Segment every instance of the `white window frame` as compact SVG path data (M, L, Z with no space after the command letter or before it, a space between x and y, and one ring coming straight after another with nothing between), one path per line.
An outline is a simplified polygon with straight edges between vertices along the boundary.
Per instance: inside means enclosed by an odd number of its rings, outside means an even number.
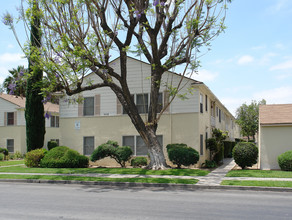
M85 139L88 138L92 138L93 140L93 150L91 151L94 151L95 147L95 137L93 136L84 136L83 139L83 155L84 155L88 156L92 154L92 152L88 154L86 154L85 149L86 145L85 147Z
M94 96L89 96L91 97L84 97L83 108L83 116L94 116L95 106L95 100ZM91 99L93 100L93 105L88 107L87 105L86 107L86 100L88 100ZM90 107L90 113L91 111L93 112L89 114L89 113L87 113L86 109L89 109ZM91 109L92 107L92 110Z
M58 128L59 126L59 116L53 116L55 115L51 116L50 125L50 127L54 127Z
M7 125L8 126L14 126L15 124L15 112L7 112L7 123L6 121ZM9 123L9 120L12 120L13 123ZM9 117L9 115L12 115L12 118Z
M124 146L128 146L126 145L125 145L124 141L124 137L132 137L130 138L134 137L134 146L129 146L133 151L133 156L147 156L148 152L146 155L142 154L137 155L137 138L141 137L138 135L125 135L123 136L122 137L122 145ZM157 135L158 139L159 138L161 137L161 141L162 143L160 143L162 148L163 148L163 139L163 135Z
M7 149L9 153L14 153L14 147L15 143L14 145L14 139L7 139L6 142ZM14 146L7 146L9 145L8 142L11 141L12 141L12 145ZM10 148L13 148L13 151L10 150Z

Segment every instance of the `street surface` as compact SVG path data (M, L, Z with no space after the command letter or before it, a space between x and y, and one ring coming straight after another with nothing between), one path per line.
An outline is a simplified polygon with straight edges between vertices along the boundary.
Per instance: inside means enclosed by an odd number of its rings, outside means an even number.
M292 219L292 193L284 192L265 192L221 190L170 191L157 188L135 189L123 189L116 187L71 185L67 185L11 183L0 183L0 219L8 220L13 219L21 220L26 219L32 220L61 219L125 219L129 220L136 219L165 219L169 220L174 219L217 219L243 219L247 220L252 219Z

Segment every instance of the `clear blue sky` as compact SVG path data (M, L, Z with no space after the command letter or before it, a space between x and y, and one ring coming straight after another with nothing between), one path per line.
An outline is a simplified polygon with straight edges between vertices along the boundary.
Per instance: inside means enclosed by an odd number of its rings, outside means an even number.
M201 62L202 66L199 70L199 75L194 76L199 80L204 82L230 111L234 114L236 108L245 102L249 104L251 100L257 100L266 99L268 104L292 103L292 0L234 0L229 6L226 20L227 30L212 42L211 50L201 58ZM13 35L12 31L1 23L0 26L1 33L0 38L0 84L8 74L8 69L15 68L19 65L26 65L27 61L21 58L21 51ZM16 15L16 6L20 4L20 0L2 0L0 12L1 17L7 11L11 12ZM19 38L25 39L24 32Z

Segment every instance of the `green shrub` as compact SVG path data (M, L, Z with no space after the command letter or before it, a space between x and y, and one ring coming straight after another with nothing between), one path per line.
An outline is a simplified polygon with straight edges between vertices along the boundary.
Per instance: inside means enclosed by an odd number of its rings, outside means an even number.
M55 141L48 141L47 148L48 146L48 150L50 150L58 146L57 142Z
M281 170L286 171L292 171L292 151L288 151L278 156L278 163L281 169Z
M221 147L220 147L218 152L214 155L213 159L218 165L221 164L224 158L224 147L223 143Z
M9 154L8 150L5 148L0 148L0 153L2 153L6 156L10 155Z
M136 167L138 167L147 166L148 162L146 157L136 157L132 159L131 162L131 166Z
M248 142L238 142L234 148L232 153L233 155L233 157L237 165L241 167L243 169L245 169L245 167L251 166L257 163L258 153L258 149L254 143Z
M89 160L87 156L81 155L76 151L69 148L65 146L60 146L54 148L50 150L40 162L40 166L44 168L83 168L88 167Z
M190 147L189 147L185 144L170 144L166 146L168 154L169 159L172 163L177 165L178 168L181 168L181 165L188 166L195 164L196 164L199 159L199 152L194 149Z
M13 155L13 159L20 159L24 158L22 154L18 151L16 151Z
M236 144L236 142L230 141L223 141L224 147L224 158L231 158L232 156L232 151L234 147Z
M125 167L126 162L131 158L132 153L133 153L131 148L128 146L119 146L117 142L109 140L108 142L101 145L96 148L93 152L90 158L92 162L93 161L96 161L102 159L106 157L112 157L110 158L117 160L115 161L121 165L121 167Z
M205 161L202 165L202 167L209 168L213 168L217 167L217 163L215 161L205 160Z
M4 155L3 153L0 153L0 161L3 161L5 156Z
M25 165L28 167L38 167L40 166L40 162L43 158L47 152L47 150L43 148L41 149L39 149L33 150L27 153L25 157Z

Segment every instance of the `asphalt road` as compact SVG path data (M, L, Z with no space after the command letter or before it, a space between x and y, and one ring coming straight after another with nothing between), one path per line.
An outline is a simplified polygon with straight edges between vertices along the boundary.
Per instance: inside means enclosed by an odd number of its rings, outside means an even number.
M215 190L177 191L172 191L154 188L140 189L123 189L116 187L109 188L100 186L62 185L38 184L6 183L0 183L0 219L18 219L40 220L53 219L150 219L217 219L249 219L292 219L292 193L282 192L261 192L249 191Z

